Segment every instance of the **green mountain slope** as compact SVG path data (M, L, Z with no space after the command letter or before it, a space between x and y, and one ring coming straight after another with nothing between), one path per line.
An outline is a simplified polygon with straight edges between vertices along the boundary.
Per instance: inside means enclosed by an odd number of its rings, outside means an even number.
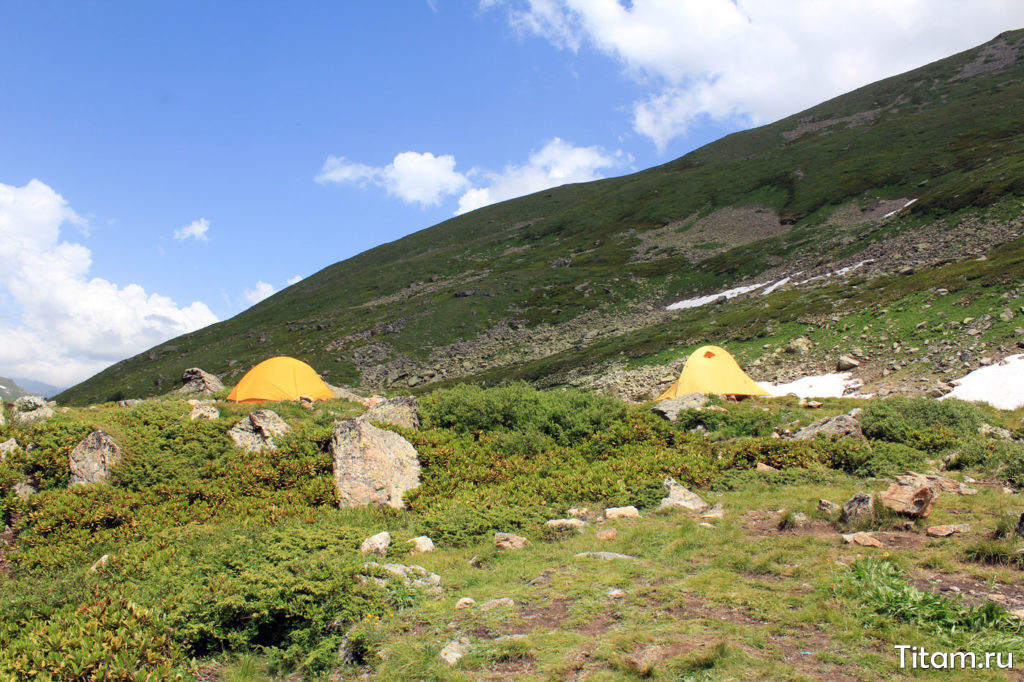
M186 367L199 366L232 382L257 361L276 354L290 354L313 364L329 382L402 389L470 378L492 381L523 375L549 383L570 382L626 364L678 359L687 343L713 333L716 340L747 340L792 332L850 298L839 288L828 298L784 287L764 300L774 314L754 325L744 319L709 329L707 308L672 313L662 307L676 300L801 272L807 278L871 258L859 272L874 281L913 267L918 274L1015 240L1024 187L1024 140L1018 116L1024 97L1024 31L1013 31L975 49L847 94L770 125L731 135L664 165L623 177L560 187L477 210L330 266L231 319L178 338L122 362L57 396L63 402L84 403L167 392ZM933 285L921 275L910 284L887 288L893 301ZM715 308L712 317L752 304L739 299Z
M13 401L22 396L31 394L30 392L20 386L12 379L4 377L0 377L0 401Z

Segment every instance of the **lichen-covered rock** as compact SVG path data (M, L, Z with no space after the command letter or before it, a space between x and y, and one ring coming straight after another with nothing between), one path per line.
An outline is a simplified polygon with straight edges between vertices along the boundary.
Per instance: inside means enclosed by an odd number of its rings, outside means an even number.
M468 638L464 637L460 637L445 644L445 645L438 654L442 661L448 665L453 666L469 652L470 642Z
M330 450L333 459L334 479L339 498L340 508L346 508L373 505L403 508L405 504L402 497L405 492L419 486L421 468L416 450L406 439L396 433L378 428L361 419L351 419L336 424L331 437Z
M837 416L823 418L797 431L792 438L796 440L812 440L819 435L834 440L841 438L851 438L859 440L866 440L858 420L849 414L842 414Z
M70 472L70 481L71 485L80 484L88 484L109 479L110 469L122 459L122 450L111 436L100 430L95 430L83 439L72 451L69 456Z
M575 518L571 518L569 519L553 519L546 522L545 526L556 530L581 530L585 524L582 520Z
M704 407L709 401L708 396L700 393L691 393L679 397L662 400L656 403L651 409L652 412L672 422L676 422L680 411L688 409L698 409Z
M0 443L0 461L3 461L6 457L9 454L20 447L15 438L11 438Z
M419 536L408 541L408 543L414 544L413 545L412 551L418 553L425 553L434 551L435 546L431 538L427 536Z
M391 536L387 531L383 531L367 538L362 542L360 552L374 554L381 556L386 556L391 540Z
M494 538L496 548L515 550L523 549L531 544L527 538L510 533L496 532Z
M176 391L179 393L194 393L204 395L215 393L224 389L224 385L218 377L199 368L196 367L185 370L182 376L183 385Z
M879 494L879 499L883 505L897 513L917 518L923 518L929 515L934 507L938 494L923 478L908 477L905 482L897 481L884 491Z
M45 421L54 415L54 411L43 398L36 396L24 396L15 400L12 416L13 422L21 425Z
M605 509L604 513L605 519L628 518L639 518L639 512L634 505L623 507L613 507Z
M843 523L848 523L853 520L863 516L872 516L874 513L874 503L873 496L863 492L858 492L847 501L842 507L842 512L839 520Z
M14 485L12 491L22 500L26 500L39 492L37 481L32 477L27 477Z
M676 482L673 478L669 477L663 482L663 486L668 492L668 496L661 501L660 507L664 508L666 507L681 508L696 512L703 512L709 509L711 506L696 494Z
M218 409L211 405L195 405L189 415L189 419L192 420L202 419L213 420L219 419L220 413Z
M412 396L405 396L391 399L368 409L361 417L365 421L373 423L386 423L409 429L418 429L420 425L418 414L418 403L416 398Z
M235 424L228 433L236 445L248 451L256 451L264 449L275 450L276 446L273 441L274 436L281 435L291 430L287 423L273 411L264 409L255 411Z
M959 495L973 495L978 493L977 489L971 487L962 482L943 476L935 474L924 474L908 471L907 474L895 477L898 484L905 485L914 485L918 483L923 483L930 487L936 494L943 492Z
M612 552L600 551L589 551L587 552L582 552L575 555L576 558L589 558L607 561L618 560L637 560L635 556Z

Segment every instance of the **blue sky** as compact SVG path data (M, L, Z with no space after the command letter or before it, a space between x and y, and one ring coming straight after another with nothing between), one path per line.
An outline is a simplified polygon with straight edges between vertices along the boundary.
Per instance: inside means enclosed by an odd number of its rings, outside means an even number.
M1003 30L1024 26L1024 7L1018 2L732 2L721 0L489 0L395 0L387 3L321 2L0 2L0 55L6 66L0 106L0 374L69 385L162 340L233 315L294 279L477 206L562 183L623 174L670 160L729 132L773 120L848 90L984 42Z

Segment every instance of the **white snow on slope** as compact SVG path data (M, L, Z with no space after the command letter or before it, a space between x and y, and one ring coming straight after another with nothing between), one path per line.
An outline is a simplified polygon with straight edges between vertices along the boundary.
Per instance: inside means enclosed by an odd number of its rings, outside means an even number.
M942 398L957 398L962 400L986 402L997 408L1010 410L1024 406L1024 355L1019 354L1006 357L1000 363L980 368L953 382L955 389Z
M766 287L759 295L768 295L783 285L788 283L803 271L799 271L775 282L766 282L738 287L713 294L682 300L666 306L667 310L689 309L709 304L723 297L728 299ZM823 274L800 281L793 281L793 285L800 285L821 279L842 276L867 264L874 263L874 259L868 259L832 272Z
M693 308L705 305L714 301L722 297L728 298L732 298L768 285L770 281L757 284L738 287L714 294L683 300L666 306L667 310L686 309Z
M843 397L846 389L855 389L862 385L860 380L851 378L850 372L845 372L803 377L789 383L779 384L761 384L773 396L784 396L792 393L802 398Z

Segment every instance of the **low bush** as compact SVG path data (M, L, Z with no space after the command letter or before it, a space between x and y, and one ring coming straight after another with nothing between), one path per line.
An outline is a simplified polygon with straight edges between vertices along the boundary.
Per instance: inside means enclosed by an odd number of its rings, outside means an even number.
M880 401L873 401L865 407L859 421L867 438L905 444L916 449L931 452L937 452L947 447L955 441L957 437L974 436L984 420L982 411L976 405L956 400L938 401L926 398L913 398L898 397Z

